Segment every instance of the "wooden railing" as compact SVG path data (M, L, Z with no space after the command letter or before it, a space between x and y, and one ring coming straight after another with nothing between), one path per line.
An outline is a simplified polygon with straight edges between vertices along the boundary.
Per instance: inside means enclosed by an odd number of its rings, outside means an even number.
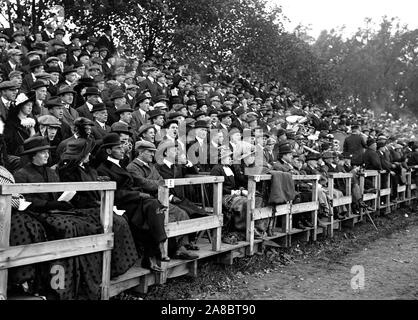
M150 271L135 270L113 280L110 286L110 277L111 251L113 247L112 219L113 209L113 194L116 187L115 182L82 182L76 183L13 184L0 186L0 298L7 298L7 268L25 265L96 252L103 252L102 299L107 299L111 296L130 288L140 285L143 277L149 275ZM30 244L21 246L9 247L11 212L11 194L41 193L71 191L82 191L101 190L101 220L104 230L102 234ZM165 217L165 226L168 237L175 237L205 230L211 230L211 244L212 252L225 252L221 247L221 234L223 225L222 202L222 186L224 178L220 176L198 176L190 178L164 180L159 187L158 198L160 202L168 207L169 203L169 189L178 186L213 184L213 214L200 218L168 223L169 211ZM292 215L304 212L310 212L314 227L303 231L313 234L313 241L321 229L317 226L319 175L305 176L293 175L294 182L303 181L310 181L311 201L295 204L291 202L275 206L275 216L282 219L281 230L273 238L283 237L289 245L289 240L292 235ZM255 242L254 235L255 221L272 217L273 210L271 206L260 208L255 207L256 188L258 182L271 180L271 174L259 175L249 174L246 241L248 247L247 254L254 254ZM364 202L372 203L372 207L377 210L382 197L390 196L390 182L387 188L379 191L382 173L375 171L367 170L360 173L360 188ZM351 204L351 174L332 173L328 182L331 191L334 186L335 179L346 179L345 197L332 200L332 207ZM416 196L416 185L412 183L411 172L407 176L407 183L405 187L406 199L414 200ZM165 272L154 276L159 279L151 283L164 283L167 277L167 263L162 263ZM376 189L375 193L364 193L366 177L372 179L372 185ZM167 250L167 241L164 248Z
M111 249L113 248L113 234L112 230L113 222L113 207L114 191L116 188L116 182L79 182L75 183L58 183L12 184L0 185L0 298L7 299L7 289L8 269L14 267L32 264L75 256L98 252L103 252L103 262L102 285L101 293L102 297L107 298L109 294ZM78 237L10 247L9 242L12 210L11 203L12 194L44 193L70 191L76 191L101 191L101 199L100 216L103 227L103 233L88 236Z
M346 220L355 218L352 214L351 206L352 200L352 185L353 173L328 173L328 190L330 198L330 215L328 219L328 226L326 232L331 237L333 237L334 231L334 209L343 206L347 206L348 211L348 215L346 218ZM336 191L335 184L336 180L344 180L345 187L344 185L345 190L338 190L345 193L342 197L338 198L333 198L334 189ZM338 228L340 228L342 224L338 224Z
M158 200L164 205L169 207L169 189L179 186L197 185L206 184L213 184L213 214L204 217L181 221L173 222L169 222L169 210L166 211L165 222L165 227L168 238L184 235L205 230L211 230L212 251L219 251L221 247L221 236L223 223L222 204L222 192L224 177L220 176L206 176L177 179L167 179L162 181L158 191ZM166 272L163 272L161 281L165 283ZM168 239L164 244L165 251L167 252L168 248ZM163 269L167 269L167 263L162 263Z
M316 241L317 218L318 202L318 192L317 186L320 176L318 175L292 175L292 179L296 181L313 181L311 190L312 194L312 200L308 202L294 204L290 201L284 204L276 205L274 209L274 216L281 218L281 230L275 235L267 238L271 239L283 237L288 237L286 243L290 243L290 236L296 232L292 228L292 215L304 212L311 212L312 214L313 232L313 236ZM249 242L248 254L253 255L255 250L254 247L255 241L254 237L255 231L255 221L273 217L273 207L269 206L260 208L256 208L256 192L257 182L271 180L271 174L259 175L254 175L248 174L248 193L247 216L247 220L246 241Z
M390 200L391 192L391 176L390 172L383 170L379 172L379 198L377 210L383 210L385 214L387 214L391 212L391 198ZM382 186L385 185L385 187Z
M366 170L359 173L360 177L360 192L362 196L362 200L371 208L376 211L378 207L379 197L379 172L375 170ZM366 183L366 179L371 179L371 185L375 191L371 193L364 192L367 191L365 187ZM360 212L361 216L360 220L362 220L364 215L364 209L360 207Z

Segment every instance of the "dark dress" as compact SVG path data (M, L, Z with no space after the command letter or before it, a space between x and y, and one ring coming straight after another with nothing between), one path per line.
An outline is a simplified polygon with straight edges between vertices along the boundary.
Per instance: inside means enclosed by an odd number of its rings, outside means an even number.
M12 246L24 245L34 243L46 241L46 233L43 227L30 213L16 210L19 206L19 199L12 197L12 208L9 245ZM22 291L21 284L28 283L28 292L32 293L41 292L42 289L40 287L43 281L43 278L47 271L45 264L41 263L34 264L17 267L9 269L8 278L8 291L11 293ZM15 184L14 176L4 167L0 166L0 184Z
M61 299L71 300L86 297L89 299L99 299L100 295L100 287L102 271L102 253L92 253L84 255L51 261L49 262L50 268L50 278L48 282ZM47 240L54 240L98 234L102 232L102 227L99 220L88 210L73 209L70 211L59 211L51 212L54 208L54 202L60 196L56 193L38 193L34 194L25 194L26 200L32 202L31 206L27 209L42 225L46 231L46 236ZM40 167L30 163L15 172L16 183L36 183L59 182L60 181L55 171L47 167ZM61 285L56 285L52 282L55 278L57 270L62 270L65 276L64 281Z
M23 142L30 137L30 130L22 126L20 119L16 117L9 117L5 125L4 136L5 141L7 146L7 151L9 155L19 155L23 150Z
M123 216L113 214L114 247L112 251L111 260L111 276L115 277L124 273L131 267L132 267L139 258L127 219ZM66 182L79 182L98 181L98 176L96 170L87 166L83 168L73 162L66 162L59 166L58 170L61 181ZM100 219L100 200L101 198L100 191L86 191L77 193L70 202L77 208L83 209L90 208L94 209L93 213L97 219Z

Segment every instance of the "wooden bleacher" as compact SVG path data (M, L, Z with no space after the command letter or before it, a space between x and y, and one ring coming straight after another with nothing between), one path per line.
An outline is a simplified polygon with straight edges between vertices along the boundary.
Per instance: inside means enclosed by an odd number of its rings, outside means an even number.
M281 220L281 227L275 235L261 239L254 239L254 229L255 221L266 218L271 218L272 208L268 206L261 208L255 208L256 183L271 180L271 175L250 175L248 185L248 196L246 241L241 241L234 245L221 243L221 234L223 225L222 202L222 189L223 177L205 176L180 179L166 180L159 187L159 201L168 206L169 189L175 186L200 185L213 184L213 201L214 207L207 211L212 213L206 217L177 222L168 223L168 212L165 218L165 225L168 238L201 231L209 230L211 237L200 238L198 243L200 250L196 252L200 258L193 260L173 260L163 263L164 272L156 273L140 267L140 261L124 274L112 279L110 277L111 250L113 249L112 217L113 211L113 193L116 187L114 182L49 183L43 184L16 184L0 186L0 299L7 299L7 268L96 252L103 252L103 270L101 298L105 300L131 288L146 293L150 285L165 283L168 279L184 275L198 276L198 265L201 260L214 259L220 263L232 264L235 258L253 254L267 240L281 241L290 246L294 236L303 235L305 240L316 241L319 234L329 235L326 229L317 226L318 196L318 186L319 176L293 176L294 181L310 181L312 188L312 196L311 201L295 204L290 202L275 207L275 216ZM12 247L9 246L11 207L11 195L16 194L73 191L83 191L98 190L102 191L101 208L101 220L104 230L102 234ZM360 174L360 190L364 192L365 178L371 178L377 193L363 194L363 200L368 202L375 210L382 209L386 211L388 207L380 205L383 197L390 197L390 187L380 190L383 172L366 170ZM347 188L343 197L332 201L332 207L351 204L351 174L337 174L331 174L328 184L331 191L336 179L345 179ZM310 212L315 227L302 230L292 229L292 216L302 212ZM403 196L403 200L408 203L416 200L416 186L413 182L409 171L406 185L397 189ZM352 226L363 220L361 215L347 218ZM335 222L330 220L330 225L334 226Z

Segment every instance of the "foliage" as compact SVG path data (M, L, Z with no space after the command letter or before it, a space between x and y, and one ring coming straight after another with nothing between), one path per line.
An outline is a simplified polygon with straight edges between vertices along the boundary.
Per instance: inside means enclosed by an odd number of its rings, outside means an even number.
M67 30L99 36L104 26L111 25L117 42L127 49L143 53L148 58L154 55L167 55L175 58L180 62L197 66L215 64L222 69L250 75L257 80L268 81L273 78L306 96L315 103L324 103L327 99L341 106L371 107L378 110L394 110L398 112L407 106L412 110L418 110L418 48L418 30L410 30L397 19L384 17L377 26L370 18L351 38L343 39L343 29L322 32L316 41L309 36L307 28L301 25L292 32L284 32L282 23L286 19L280 7L268 7L266 0L112 0L97 1L77 0L10 0L0 2L0 14L9 21L18 16L35 26L43 26L54 5L64 5Z
M317 55L326 62L328 77L334 82L333 99L336 103L351 103L360 107L370 107L379 111L390 111L398 114L405 105L413 109L418 108L417 81L416 73L417 69L417 56L418 34L417 30L410 31L406 26L402 26L398 19L383 17L376 29L372 20L367 19L365 28L360 28L351 38L344 40L340 31L333 30L329 33L325 31L320 35L313 47Z

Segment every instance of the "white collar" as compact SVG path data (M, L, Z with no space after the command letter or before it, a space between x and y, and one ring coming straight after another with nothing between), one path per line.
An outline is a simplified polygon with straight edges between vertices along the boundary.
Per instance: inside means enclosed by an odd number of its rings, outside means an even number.
M105 124L103 121L103 123L99 121L96 119L95 121L101 126L99 127L105 128Z
M9 106L11 102L12 101L10 101L6 99L2 96L1 99L3 103L7 106Z
M154 78L150 76L146 77L152 82L154 82Z
M93 109L93 105L86 101L86 104L89 110L91 111Z
M149 167L148 163L147 163L142 160L138 158L136 158L137 160L138 161L144 165L148 167Z
M113 163L119 167L121 167L120 164L120 160L115 159L109 156L108 155L107 160Z
M173 163L165 159L163 159L163 163L166 164L171 170L171 168L173 164Z
M198 141L200 145L203 145L204 139L200 138L201 137L196 136L196 140Z

